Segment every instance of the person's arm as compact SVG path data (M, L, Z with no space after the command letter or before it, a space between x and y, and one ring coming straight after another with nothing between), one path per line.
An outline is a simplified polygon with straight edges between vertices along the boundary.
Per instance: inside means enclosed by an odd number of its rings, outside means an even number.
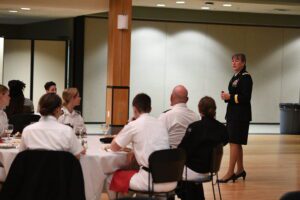
M242 77L240 80L239 87L241 88L239 93L237 94L231 94L230 97L230 103L237 104L246 104L250 103L252 92L252 88L253 84L251 76L248 74L244 75L242 75Z
M113 140L110 146L110 149L115 152L120 150L125 147L131 142L132 142L134 134L136 133L135 129L131 122L123 128Z
M177 148L181 148L185 150L186 154L189 155L193 150L193 146L192 144L194 143L193 132L194 131L190 125L189 125L183 138L181 142L180 143Z
M110 147L111 150L115 152L118 151L119 151L123 148L116 143L115 139L114 139L111 144Z

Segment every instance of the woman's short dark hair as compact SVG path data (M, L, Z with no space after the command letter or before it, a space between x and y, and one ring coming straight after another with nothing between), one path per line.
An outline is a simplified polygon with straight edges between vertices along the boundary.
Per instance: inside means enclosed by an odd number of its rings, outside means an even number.
M133 100L132 105L133 106L140 112L149 113L151 110L151 99L148 95L144 93L140 93L135 96Z
M232 59L234 59L234 58L239 60L245 63L246 65L246 55L242 53L237 53L233 55L232 54Z
M48 81L50 82L46 82L44 86L45 90L50 90L48 89L52 86L56 86L56 83L52 81Z
M57 94L53 93L47 93L42 96L39 101L39 111L42 116L53 115L55 110L60 107L61 107L62 103L62 101L60 97Z
M216 104L213 98L209 97L210 96L206 96L202 98L201 98L198 105L199 112L205 116L210 118L214 118L216 114Z

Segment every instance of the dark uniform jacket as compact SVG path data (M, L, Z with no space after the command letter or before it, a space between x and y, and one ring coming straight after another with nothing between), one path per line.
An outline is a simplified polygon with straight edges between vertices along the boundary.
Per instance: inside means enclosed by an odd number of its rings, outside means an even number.
M228 89L230 94L230 100L226 101L228 104L227 108L226 117L225 117L227 121L243 121L248 122L252 120L251 108L250 99L251 101L252 88L253 84L252 79L249 73L244 69L240 71L237 75L233 76L229 83Z
M179 148L183 148L186 152L187 159L186 162L186 166L195 171L199 173L205 173L209 172L210 168L212 150L215 145L222 143L225 145L228 143L228 136L226 127L218 121L214 119L206 117L202 117L202 120L194 122L188 126L186 133L184 137L178 147Z

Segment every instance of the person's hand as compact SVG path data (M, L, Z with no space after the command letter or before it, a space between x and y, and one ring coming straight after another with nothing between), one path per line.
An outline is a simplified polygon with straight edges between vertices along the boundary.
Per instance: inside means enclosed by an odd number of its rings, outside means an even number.
M221 99L224 100L229 100L230 98L230 94L223 91L221 93Z

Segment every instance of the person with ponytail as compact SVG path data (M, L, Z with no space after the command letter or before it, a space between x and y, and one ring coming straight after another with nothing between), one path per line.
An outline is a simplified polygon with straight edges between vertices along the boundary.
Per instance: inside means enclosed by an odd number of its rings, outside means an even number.
M10 100L9 91L7 87L3 85L0 84L0 137L4 132L5 130L8 126L8 121L6 113L4 111L5 107L9 105Z
M39 112L41 115L40 121L28 126L23 130L20 147L19 146L20 151L28 149L40 149L62 151L67 151L79 158L80 154L84 154L85 150L80 143L73 131L69 126L59 123L58 119L61 113L62 101L60 97L54 93L49 93L42 96L39 101Z
M207 175L210 170L210 166L211 154L213 148L217 145L222 143L225 146L228 142L228 136L227 131L225 125L224 125L215 119L216 111L216 105L214 99L210 97L206 96L199 101L198 108L201 118L201 120L190 124L187 129L186 133L178 147L184 149L186 152L187 159L186 160L186 164L187 168L184 169L183 180L196 180L202 177ZM200 200L205 199L202 185L187 182L182 184L183 188L177 191L177 195L183 200L193 200L195 199Z

